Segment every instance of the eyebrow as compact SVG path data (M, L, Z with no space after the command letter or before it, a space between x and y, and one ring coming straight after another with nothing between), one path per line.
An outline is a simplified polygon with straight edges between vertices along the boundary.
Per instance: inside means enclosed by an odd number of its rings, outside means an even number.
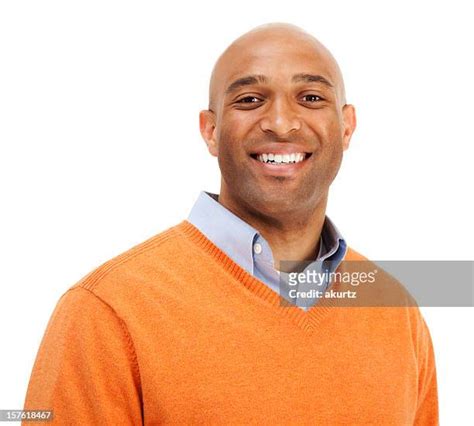
M332 83L327 79L321 75L310 74L306 73L299 73L301 74L297 74L292 77L292 82L308 82L306 83L314 82L321 83L331 88L333 88L334 87Z
M264 84L268 82L268 78L263 75L249 75L244 77L239 78L231 83L227 88L225 92L227 94L235 91L240 88L245 86L254 85L259 83ZM303 82L310 83L312 82L321 83L331 88L335 86L327 79L321 75L304 73L293 75L292 80L293 83Z
M225 94L228 94L240 88L245 86L257 84L259 83L264 84L268 82L268 79L263 75L250 75L238 79L231 83L226 90Z

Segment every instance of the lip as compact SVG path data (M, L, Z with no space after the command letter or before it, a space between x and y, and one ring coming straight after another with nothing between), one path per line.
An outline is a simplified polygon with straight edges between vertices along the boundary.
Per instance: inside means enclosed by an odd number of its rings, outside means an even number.
M302 150L296 151L293 149L289 150L285 150L278 150L262 151L256 152L249 155L252 163L265 175L272 176L292 177L296 174L302 169L311 161L313 157L313 153ZM256 159L257 155L269 152L279 154L289 154L297 152L305 152L306 156L304 160L300 162L296 163L278 164L264 163Z

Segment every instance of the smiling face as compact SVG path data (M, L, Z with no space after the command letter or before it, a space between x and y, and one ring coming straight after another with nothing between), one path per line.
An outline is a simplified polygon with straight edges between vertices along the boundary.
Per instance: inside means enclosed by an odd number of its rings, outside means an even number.
M354 107L345 104L343 83L337 64L325 48L308 35L290 28L275 27L249 33L234 42L221 57L216 65L211 82L210 110L202 111L200 117L201 131L211 153L217 156L222 175L220 198L234 210L244 209L259 215L273 217L304 214L315 210L322 202L325 206L328 190L340 167L343 152L348 146L355 124Z

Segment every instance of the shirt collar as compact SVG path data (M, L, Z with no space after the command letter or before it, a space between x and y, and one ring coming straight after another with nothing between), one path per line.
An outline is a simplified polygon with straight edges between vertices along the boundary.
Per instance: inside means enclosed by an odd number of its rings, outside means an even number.
M253 247L254 239L259 235L258 231L227 209L217 201L217 195L202 191L194 205L189 215L187 220L196 227L210 240L230 257L235 262L245 269L251 274L253 274Z
M257 240L260 242L265 241L258 231L227 209L217 201L218 195L202 191L192 209L187 220L196 227L210 240L234 261L253 275L255 268L253 246ZM344 256L347 248L344 238L330 219L326 216L321 235L319 252L315 260L325 260L331 258L336 267ZM273 261L271 250L267 257Z
M325 257L322 260L326 259L333 255L337 252L342 252L343 258L346 251L347 246L345 240L340 232L328 216L326 216L322 231L322 239L324 243L325 251L318 257Z

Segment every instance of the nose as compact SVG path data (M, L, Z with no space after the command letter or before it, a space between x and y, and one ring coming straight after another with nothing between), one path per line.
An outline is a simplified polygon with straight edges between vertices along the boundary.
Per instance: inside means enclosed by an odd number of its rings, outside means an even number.
M294 105L291 105L291 101L281 98L277 98L267 105L264 115L260 121L260 129L266 133L272 133L277 136L281 137L301 129L301 121L299 117Z

